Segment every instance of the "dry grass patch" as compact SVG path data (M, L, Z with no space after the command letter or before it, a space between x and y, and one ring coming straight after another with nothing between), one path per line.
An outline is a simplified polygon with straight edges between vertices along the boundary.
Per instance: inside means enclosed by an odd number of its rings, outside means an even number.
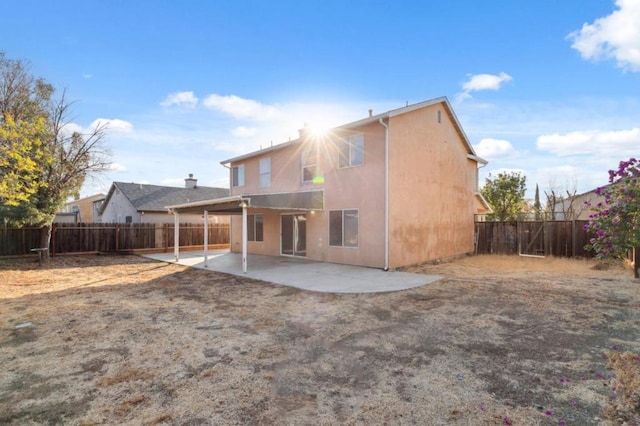
M609 352L607 355L608 359L607 368L612 370L611 388L612 392L609 405L604 412L606 418L619 424L631 424L635 425L640 424L640 355L628 351L624 352Z
M601 414L615 391L617 402L633 409L637 394L625 399L621 392L634 387L636 372L614 370L622 385L610 381L605 352L615 346L619 352L640 353L640 285L626 269L593 270L593 261L482 256L411 268L414 272L444 275L443 281L396 293L326 295L130 256L57 257L41 269L32 262L0 261L0 358L4 370L0 377L0 424L368 424L549 425L553 424L582 425L614 423L622 414L613 412L607 421ZM629 365L608 360L615 370Z

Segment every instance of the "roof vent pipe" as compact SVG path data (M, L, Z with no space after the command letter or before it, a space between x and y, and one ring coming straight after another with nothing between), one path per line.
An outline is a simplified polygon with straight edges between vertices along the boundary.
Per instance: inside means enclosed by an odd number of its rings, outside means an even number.
M369 114L369 117L372 117L373 113L373 110L371 109L368 110Z

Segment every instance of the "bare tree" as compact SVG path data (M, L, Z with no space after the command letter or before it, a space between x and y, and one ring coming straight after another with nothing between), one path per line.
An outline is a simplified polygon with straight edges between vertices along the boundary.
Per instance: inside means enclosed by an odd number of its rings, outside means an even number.
M54 88L44 80L35 78L29 74L27 65L23 61L7 60L0 51L0 113L11 115L18 123L44 119L45 124L40 145L43 154L29 159L37 163L37 171L32 178L37 181L34 192L27 194L17 206L4 203L0 207L0 215L6 223L23 224L30 224L42 227L41 247L49 247L53 219L69 197L78 192L87 177L109 170L109 153L104 144L107 128L107 124L100 124L86 133L76 132L69 129L69 114L72 104L66 101L65 93L57 100L52 100Z
M577 190L565 190L565 195L557 194L555 190L552 189L548 192L545 191L545 195L547 200L547 212L550 220L555 220L559 219L564 220L576 220L584 210L586 207L579 202L579 195L577 194Z

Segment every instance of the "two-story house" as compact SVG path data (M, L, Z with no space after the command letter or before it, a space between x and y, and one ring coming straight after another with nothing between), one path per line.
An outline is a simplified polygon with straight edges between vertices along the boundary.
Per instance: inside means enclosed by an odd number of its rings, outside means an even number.
M315 135L302 128L298 139L223 161L230 170L231 193L224 199L171 206L171 211L178 214L203 210L231 214L231 250L255 254L305 257L312 260L389 269L474 252L474 214L487 213L491 209L478 191L478 167L488 163L476 155L447 99L443 97L374 115L333 129L325 135Z

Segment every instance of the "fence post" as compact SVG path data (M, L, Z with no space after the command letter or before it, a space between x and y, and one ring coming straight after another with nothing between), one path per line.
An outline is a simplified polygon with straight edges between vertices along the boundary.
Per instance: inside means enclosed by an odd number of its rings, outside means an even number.
M572 222L571 233L572 231L572 257L576 257L576 244L577 246L576 237L577 231L576 226L576 222L575 218Z
M167 223L165 223L163 227L163 242L164 252L167 252L168 250L169 245L168 243L168 239L169 231L168 233L169 228L169 224Z
M119 251L119 225L120 224L116 223L115 228L115 250L116 252Z
M50 255L53 256L56 254L56 243L57 225L56 223L52 223L52 229L50 245L51 246L49 250Z

